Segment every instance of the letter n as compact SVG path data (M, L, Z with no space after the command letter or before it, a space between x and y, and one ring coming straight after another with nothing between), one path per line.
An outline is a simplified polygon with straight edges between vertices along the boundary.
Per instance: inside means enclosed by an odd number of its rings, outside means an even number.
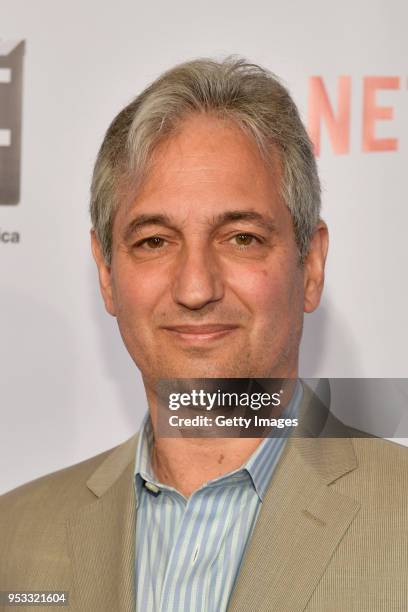
M316 76L312 76L309 80L308 115L308 128L309 134L314 146L315 154L320 156L321 142L321 125L323 121L325 122L332 147L335 154L345 154L349 152L350 138L350 118L351 96L351 76L341 76L338 78L337 95L337 113L333 111L322 77Z

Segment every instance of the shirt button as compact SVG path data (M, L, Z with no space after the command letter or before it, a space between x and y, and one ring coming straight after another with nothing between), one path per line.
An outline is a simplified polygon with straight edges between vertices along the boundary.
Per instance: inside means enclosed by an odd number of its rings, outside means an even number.
M154 484L147 481L145 481L144 485L146 489L147 489L152 493L155 495L157 495L160 493L160 489L155 485Z

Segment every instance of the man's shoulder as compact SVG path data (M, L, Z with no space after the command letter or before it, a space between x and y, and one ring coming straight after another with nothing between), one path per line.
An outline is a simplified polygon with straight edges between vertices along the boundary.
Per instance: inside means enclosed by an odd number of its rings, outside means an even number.
M361 470L371 472L377 472L379 479L382 475L392 479L396 469L403 474L408 483L408 447L389 439L378 437L371 433L353 427L339 419L335 414L324 409L314 425L316 430L314 434L318 440L322 440L332 448L330 455L332 459L338 458L338 453L350 447L341 441L347 439L351 443L352 451L356 459L356 466ZM313 404L314 411L317 404Z
M30 514L49 516L55 513L66 516L80 507L96 499L94 494L86 484L92 476L110 457L128 444L129 439L121 444L73 465L45 475L22 485L0 496L0 514L3 522L7 523L25 518L29 519Z
M408 447L390 440L368 435L363 435L363 432L359 432L355 430L351 430L352 434L351 436L353 445L357 458L359 466L364 470L377 474L378 479L384 478L388 480L402 477L408 484Z
M367 434L354 429L350 429L350 439L356 458L356 467L333 484L335 488L358 500L366 508L372 507L377 514L377 519L384 515L392 513L396 508L406 507L404 500L408 492L408 447L402 445L392 441ZM382 512L378 513L378 506L382 506Z
M0 583L7 585L25 584L28 589L35 589L39 583L50 585L69 585L71 573L68 531L67 527L85 510L98 504L100 498L131 463L135 447L136 435L118 446L76 464L41 477L0 496L0 540L4 554L0 555Z
M358 466L363 472L377 474L377 480L384 478L388 480L393 479L399 474L404 477L408 485L408 447L389 439L378 437L370 433L349 426L334 419L342 425L345 436L350 439L356 456Z

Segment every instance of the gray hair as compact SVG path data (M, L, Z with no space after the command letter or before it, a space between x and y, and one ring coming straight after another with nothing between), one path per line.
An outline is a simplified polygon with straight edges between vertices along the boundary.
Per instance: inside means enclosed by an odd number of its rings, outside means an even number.
M173 133L188 115L194 113L210 113L232 120L255 140L266 162L274 148L278 151L283 173L281 194L292 216L295 236L301 263L307 255L312 235L319 220L320 206L320 185L312 146L295 104L287 90L274 74L263 68L239 58L231 57L219 62L204 58L183 63L165 72L118 114L108 129L98 154L92 180L90 209L92 222L107 264L111 264L112 248L112 231L114 216L123 194L132 184L135 190L146 173L155 146Z

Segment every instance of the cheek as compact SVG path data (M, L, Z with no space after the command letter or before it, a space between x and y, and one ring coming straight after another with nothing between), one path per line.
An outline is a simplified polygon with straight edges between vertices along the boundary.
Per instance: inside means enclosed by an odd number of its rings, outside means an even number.
M151 312L161 293L161 284L159 275L155 274L154 278L149 274L142 274L130 266L123 266L114 273L113 282L113 295L117 312L117 318L126 324L126 321L132 321L133 325L141 326L144 322L146 318Z
M260 319L274 319L281 313L287 315L293 292L289 280L289 272L282 268L278 269L255 266L247 269L244 273L241 269L237 274L229 275L229 287L236 295L248 308L252 312Z

